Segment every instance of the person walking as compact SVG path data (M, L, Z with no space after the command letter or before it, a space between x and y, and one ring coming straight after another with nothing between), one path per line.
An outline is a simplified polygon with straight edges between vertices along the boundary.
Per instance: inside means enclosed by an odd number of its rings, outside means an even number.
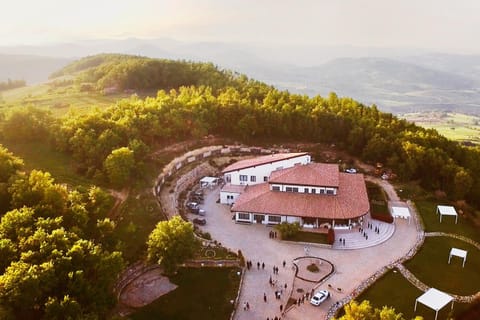
M284 259L283 264L284 269L286 266L286 261Z
M267 301L267 297L265 292L264 294L264 301L266 304Z
M279 308L280 308L280 312L284 311L283 310L283 304L281 304Z

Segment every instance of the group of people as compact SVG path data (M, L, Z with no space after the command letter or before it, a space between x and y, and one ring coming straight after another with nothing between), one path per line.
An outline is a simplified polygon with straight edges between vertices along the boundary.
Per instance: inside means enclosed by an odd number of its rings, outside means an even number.
M253 265L252 261L248 260L246 263L247 270L250 270L251 269ZM263 261L262 263L258 262L257 263L257 268L259 271L261 267L263 269L265 268L265 264Z
M277 237L277 232L272 230L272 231L269 232L269 238L272 239L276 239Z
M376 234L380 234L380 228L377 226L373 227L373 225L370 221L368 224L367 222L367 228L373 230ZM359 229L360 234L361 232L363 236L366 240L368 240L368 235L361 226Z

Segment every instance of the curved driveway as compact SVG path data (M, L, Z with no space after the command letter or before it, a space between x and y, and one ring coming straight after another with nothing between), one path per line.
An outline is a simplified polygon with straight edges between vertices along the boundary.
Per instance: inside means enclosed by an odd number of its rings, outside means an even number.
M294 277L292 266L293 259L304 255L304 246L300 244L285 243L276 239L269 239L269 232L273 229L262 225L250 225L236 224L233 220L228 206L222 205L216 202L219 198L219 188L207 192L205 204L207 223L202 229L209 232L215 240L235 252L241 250L246 259L253 261L253 267L246 272L239 300L238 308L234 318L242 320L274 318L281 315L280 306L285 307L291 290ZM352 250L336 250L310 246L310 255L320 257L334 263L335 271L333 275L315 289L329 289L328 284L342 291L330 290L333 297L319 307L312 307L307 301L299 306L294 306L284 314L284 319L325 319L328 310L335 302L340 300L353 291L362 282L373 275L376 271L404 256L415 245L417 234L415 223L409 224L404 220L396 220L396 228L392 237L387 241L374 247ZM282 290L281 299L276 299L274 292ZM273 275L273 266L277 266L279 270L278 275ZM274 287L269 284L270 277L277 283ZM244 305L248 302L250 310L244 310ZM393 199L391 192L395 192L392 187L388 192ZM264 293L268 301L264 303ZM281 266L286 260L286 267ZM383 180L382 185L389 184ZM257 270L257 262L261 264ZM311 290L312 286L304 289ZM265 263L264 269L260 266Z

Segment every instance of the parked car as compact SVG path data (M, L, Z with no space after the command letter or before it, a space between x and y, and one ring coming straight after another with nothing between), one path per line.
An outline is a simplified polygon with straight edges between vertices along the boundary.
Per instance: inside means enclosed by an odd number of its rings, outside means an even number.
M194 218L193 221L194 224L201 225L206 225L206 219L200 218Z
M189 212L193 214L196 214L201 216L205 216L206 212L204 209L201 209L197 207L198 208L195 208L189 209Z
M193 196L190 196L189 200L192 202L203 203L204 198L202 197L204 196L200 197L195 195L191 195Z
M357 171L355 168L354 168L349 168L345 170L345 172L353 174L358 172Z
M318 306L330 297L330 295L329 291L325 290L321 290L314 294L315 295L311 298L310 303L315 306Z
M188 202L186 205L187 208L190 209L198 209L199 205L199 203L197 202Z

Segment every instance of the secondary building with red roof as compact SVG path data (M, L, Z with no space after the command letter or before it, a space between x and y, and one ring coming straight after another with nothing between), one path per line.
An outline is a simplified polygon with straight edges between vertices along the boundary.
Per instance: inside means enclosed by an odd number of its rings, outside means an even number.
M351 174L340 172L337 164L311 163L309 157L306 163L295 163L291 166L272 170L264 182L254 184L244 185L238 191L238 196L234 199L231 211L235 213L236 222L271 224L277 224L283 222L299 222L302 226L315 228L324 225L332 226L339 225L347 226L360 219L369 213L370 208L363 174ZM241 174L242 166L225 169L224 174L232 173L231 168L239 168ZM224 187L228 190L232 190L233 184L228 184ZM249 161L253 164L253 158ZM303 154L299 157L307 155Z

